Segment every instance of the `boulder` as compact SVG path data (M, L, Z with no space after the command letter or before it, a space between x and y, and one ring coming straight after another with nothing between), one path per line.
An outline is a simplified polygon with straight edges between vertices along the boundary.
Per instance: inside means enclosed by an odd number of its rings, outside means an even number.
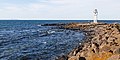
M67 56L63 55L62 56L56 57L55 60L67 60L69 58Z
M68 59L69 60L79 60L79 57L73 56Z
M120 48L118 48L114 50L113 53L116 54L120 54Z
M112 56L106 60L120 60L120 55L114 55Z
M102 46L100 50L100 51L109 52L111 49L111 47L109 46L104 45L106 46Z
M80 56L84 57L88 56L87 53L89 52L85 51L81 51L80 54Z

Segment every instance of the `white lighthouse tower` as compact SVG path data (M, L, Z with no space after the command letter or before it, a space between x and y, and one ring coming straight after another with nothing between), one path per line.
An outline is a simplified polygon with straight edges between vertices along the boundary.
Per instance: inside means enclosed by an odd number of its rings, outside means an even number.
M96 8L93 12L94 14L94 23L97 23L98 17L98 12Z

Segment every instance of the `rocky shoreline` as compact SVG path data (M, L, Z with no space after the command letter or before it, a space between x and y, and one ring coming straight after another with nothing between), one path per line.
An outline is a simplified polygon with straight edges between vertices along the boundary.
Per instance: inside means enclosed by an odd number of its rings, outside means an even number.
M80 43L80 45L74 49L69 53L65 55L60 56L57 58L55 59L58 60L120 60L120 24L114 24L100 23L94 24L96 23L69 23L65 24L46 24L48 27L48 25L51 26L57 26L61 29L66 29L82 31L85 33L86 37L84 40L84 42Z

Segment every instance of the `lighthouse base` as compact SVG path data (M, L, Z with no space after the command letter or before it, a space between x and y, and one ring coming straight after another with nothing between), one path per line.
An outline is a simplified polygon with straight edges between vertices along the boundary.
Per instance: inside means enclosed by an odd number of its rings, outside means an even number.
M94 23L97 23L97 16L94 16Z

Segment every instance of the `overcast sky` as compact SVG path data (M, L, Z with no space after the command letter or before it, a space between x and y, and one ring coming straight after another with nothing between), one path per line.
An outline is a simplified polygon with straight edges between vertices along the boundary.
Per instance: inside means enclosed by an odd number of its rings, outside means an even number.
M76 19L80 20L85 19L93 19L93 11L96 7L97 8L99 13L98 16L99 14L99 19L120 19L120 0L0 0L0 19L42 19L40 20L45 19Z

